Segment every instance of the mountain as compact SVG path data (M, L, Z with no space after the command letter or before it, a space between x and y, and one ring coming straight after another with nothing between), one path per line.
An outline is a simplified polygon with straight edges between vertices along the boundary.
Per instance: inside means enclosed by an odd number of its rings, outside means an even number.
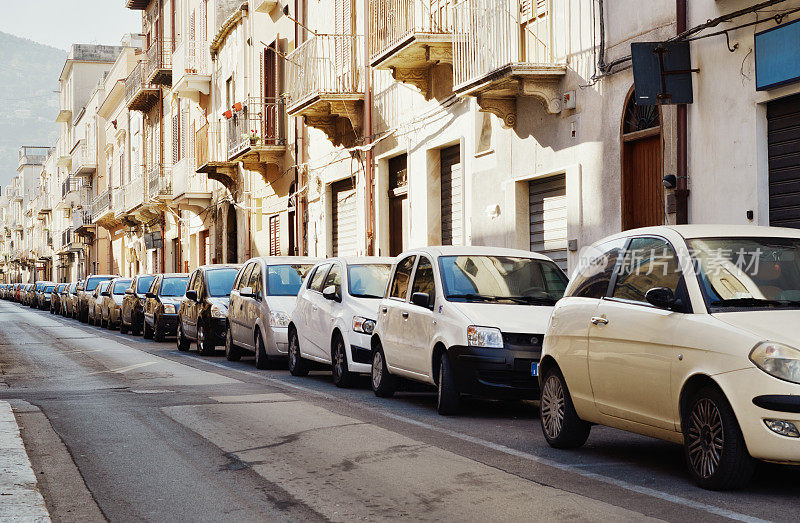
M58 78L67 56L65 51L5 33L0 32L0 103L0 183L4 188L15 175L18 163L18 150L21 145L54 146L58 135L58 127L55 121L58 111Z

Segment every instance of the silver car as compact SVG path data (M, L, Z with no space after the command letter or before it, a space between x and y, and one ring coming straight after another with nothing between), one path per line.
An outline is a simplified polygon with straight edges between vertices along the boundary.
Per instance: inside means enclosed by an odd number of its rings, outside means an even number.
M256 367L260 369L268 368L270 360L287 357L288 351L288 327L295 304L297 294L307 273L320 260L307 257L263 257L250 259L238 273L231 293L228 311L228 329L226 335L226 356L229 361L239 360L244 352L255 353Z

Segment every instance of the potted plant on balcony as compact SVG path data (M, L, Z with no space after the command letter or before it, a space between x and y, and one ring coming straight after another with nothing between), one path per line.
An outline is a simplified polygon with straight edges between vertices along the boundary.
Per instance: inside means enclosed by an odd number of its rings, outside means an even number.
M224 118L227 120L231 119L233 115L232 112L232 110L228 110L223 113Z
M249 134L245 136L249 139L249 141L251 146L255 146L259 144L260 142L260 137L257 132L256 130L251 130Z
M241 111L243 107L241 102L236 102L232 107L234 112L239 112Z

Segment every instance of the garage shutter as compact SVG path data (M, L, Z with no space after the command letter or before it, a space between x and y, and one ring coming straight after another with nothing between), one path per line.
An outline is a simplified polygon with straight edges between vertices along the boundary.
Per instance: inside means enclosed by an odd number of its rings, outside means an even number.
M442 245L461 245L463 241L463 179L460 158L460 146L454 146L441 150L441 201L442 233Z
M567 271L567 204L565 175L559 175L529 182L530 242L531 251L546 255L553 259L563 270Z
M784 227L800 228L800 94L770 103L767 107L768 135L770 225Z
M356 193L352 179L347 179L332 185L332 256L343 256L357 254L358 248L356 205Z

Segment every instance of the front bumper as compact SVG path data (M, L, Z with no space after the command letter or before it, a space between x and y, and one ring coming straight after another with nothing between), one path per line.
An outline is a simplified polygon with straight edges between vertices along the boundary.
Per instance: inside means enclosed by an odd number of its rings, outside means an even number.
M800 431L800 412L791 412L793 406L800 405L800 385L782 381L767 374L756 368L751 368L713 376L722 389L733 409L740 427L749 452L753 458L775 462L800 464L800 439L779 435L768 428L764 423L764 419L776 419L792 422ZM780 398L777 402L775 397Z
M370 374L372 369L371 335L355 332L351 330L347 335L348 369L352 372L362 374Z
M269 327L270 332L269 339L265 340L266 352L271 356L288 356L288 327Z
M215 345L224 345L226 340L227 326L227 318L211 318L208 324L209 332L206 334L211 336L211 339Z
M540 394L538 376L532 374L533 363L538 363L541 357L541 349L484 348L463 346L453 346L448 351L459 392L493 398L538 399Z
M159 322L162 330L165 335L175 336L177 332L178 318L178 314L162 314L159 318Z

